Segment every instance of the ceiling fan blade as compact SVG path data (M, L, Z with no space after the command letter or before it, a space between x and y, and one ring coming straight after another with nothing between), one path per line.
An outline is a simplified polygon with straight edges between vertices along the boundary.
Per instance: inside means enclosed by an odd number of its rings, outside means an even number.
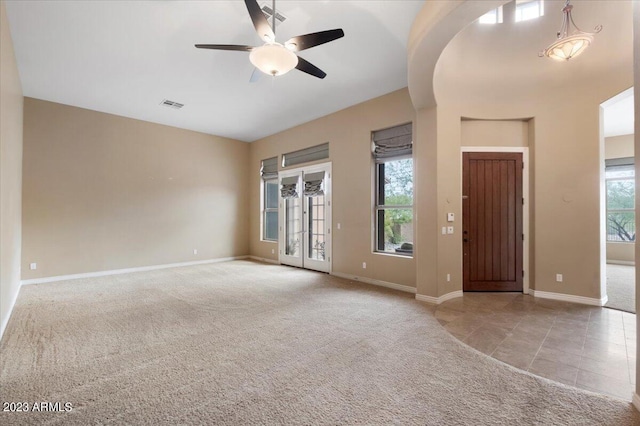
M264 14L256 0L245 0L245 4L246 6L254 26L260 38L265 41L270 42L275 42L275 35Z
M302 35L289 39L284 45L289 49L296 52L311 48L340 38L344 37L344 31L341 29L332 29L334 30L329 30Z
M309 74L318 78L323 79L326 77L326 73L314 65L300 57L298 57L298 64L296 65L296 69Z
M245 51L250 52L253 48L252 46L240 45L215 44L196 44L195 46L196 48L211 49L217 50L238 51Z
M254 68L249 81L250 83L254 83L260 80L261 77L263 73L257 68Z

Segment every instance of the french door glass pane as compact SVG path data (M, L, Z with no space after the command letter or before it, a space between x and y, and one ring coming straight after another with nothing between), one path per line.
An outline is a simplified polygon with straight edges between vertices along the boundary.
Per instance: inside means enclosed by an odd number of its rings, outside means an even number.
M286 243L285 250L285 254L289 256L300 257L300 253L301 245L300 241L302 234L302 225L300 217L301 202L299 198L290 198L285 200L285 239Z
M308 197L308 224L309 234L307 256L310 259L322 261L326 260L325 245L325 202L324 195L313 197Z

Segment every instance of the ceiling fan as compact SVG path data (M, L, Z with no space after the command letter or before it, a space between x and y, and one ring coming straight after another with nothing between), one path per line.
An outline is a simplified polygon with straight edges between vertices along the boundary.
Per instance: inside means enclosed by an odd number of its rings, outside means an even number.
M210 44L196 44L195 48L250 52L250 61L258 69L264 73L275 77L286 73L294 68L323 80L326 75L322 70L294 53L320 45L340 38L344 36L344 31L340 29L327 30L293 37L283 44L277 43L275 36L275 0L273 0L272 27L268 21L256 0L244 0L245 4L258 35L265 41L264 45L256 47L244 45Z

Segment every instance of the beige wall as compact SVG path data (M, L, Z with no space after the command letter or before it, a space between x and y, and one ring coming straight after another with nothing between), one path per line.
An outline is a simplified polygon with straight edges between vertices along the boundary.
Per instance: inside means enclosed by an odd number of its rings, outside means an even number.
M605 138L605 158L608 159L617 158L634 157L634 134L626 135Z
M509 121L501 120L481 120L463 119L461 123L461 145L472 147L528 147L529 128L528 121L524 120L513 120Z
M330 159L332 166L332 222L333 272L379 280L415 287L415 259L398 256L376 254L372 253L372 221L373 217L372 182L371 131L414 121L415 115L407 90L403 89L363 103L257 141L251 144L251 158L249 170L250 182L250 250L252 255L262 258L276 260L278 251L276 243L260 241L260 189L261 181L259 173L261 160L294 150L326 142L330 143ZM362 262L367 262L367 269L362 268ZM341 223L341 229L337 230L337 223Z
M611 263L614 264L618 263L623 264L635 264L635 247L634 243L610 242L606 242L606 257L607 263Z
M23 101L22 90L14 54L4 1L0 5L0 337L2 336L20 287L21 223L23 120Z
M632 134L605 138L605 159L634 157L634 135ZM635 259L635 245L630 243L626 243L606 242L606 258L608 263L614 263L618 262L629 263L634 263Z
M238 256L248 254L248 198L247 194L249 145L242 142L29 98L25 98L24 127L23 228L22 278L26 279ZM29 270L29 263L37 263L37 270Z

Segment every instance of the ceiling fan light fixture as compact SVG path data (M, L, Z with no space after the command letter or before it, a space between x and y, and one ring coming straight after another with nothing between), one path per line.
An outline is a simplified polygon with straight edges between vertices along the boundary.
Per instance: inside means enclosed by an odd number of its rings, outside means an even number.
M571 14L573 7L570 3L570 0L567 0L563 9L563 20L561 28L557 35L557 40L550 45L543 51L538 54L541 57L545 56L558 61L566 61L579 55L592 43L595 34L602 30L602 26L598 25L593 33L584 32L579 29L574 22ZM573 25L574 32L569 34Z
M298 56L290 50L278 43L268 43L264 45L256 48L251 51L249 59L254 66L264 73L273 76L279 76L285 74L290 71L298 65Z

